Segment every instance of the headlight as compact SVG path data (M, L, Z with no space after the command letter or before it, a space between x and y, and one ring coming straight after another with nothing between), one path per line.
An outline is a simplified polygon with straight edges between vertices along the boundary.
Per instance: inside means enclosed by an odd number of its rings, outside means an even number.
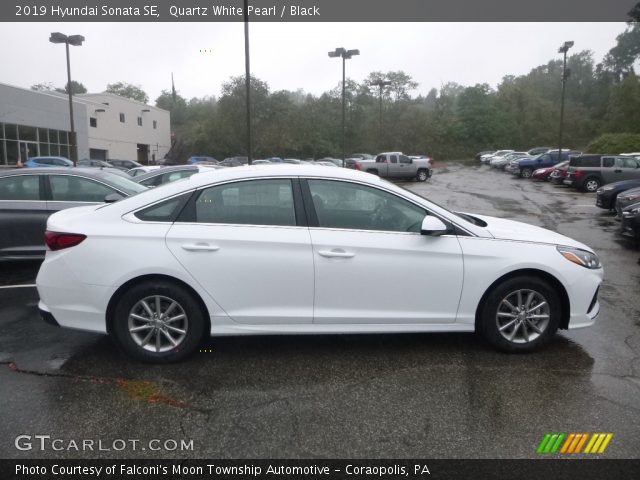
M607 191L612 190L616 187L608 185L606 186L604 186L597 190Z
M601 267L600 259L595 254L585 250L570 247L558 246L557 249L561 255L570 261L586 268L593 269L597 269Z

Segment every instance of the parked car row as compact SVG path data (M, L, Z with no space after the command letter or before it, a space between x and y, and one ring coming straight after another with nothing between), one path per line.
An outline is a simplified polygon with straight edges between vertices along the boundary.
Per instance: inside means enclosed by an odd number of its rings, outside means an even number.
M554 185L565 186L589 193L597 193L596 206L616 213L616 217L621 220L621 234L640 240L640 152L615 154L586 154L572 150L564 150L560 153L556 148L534 156L528 153L503 150L495 152L481 152L476 156L481 162L500 169L505 163L505 159L510 159L504 170L518 177L542 181L548 181Z

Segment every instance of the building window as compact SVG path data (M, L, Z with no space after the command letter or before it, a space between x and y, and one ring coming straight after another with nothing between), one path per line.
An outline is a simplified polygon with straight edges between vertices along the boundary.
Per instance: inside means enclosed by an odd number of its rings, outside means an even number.
M138 126L142 126L142 117L138 117L137 120Z
M119 117L121 123L125 123L125 114L120 112Z
M153 129L157 129L157 121L155 120L153 120Z
M97 126L97 118L91 117L90 118L90 126L96 128Z

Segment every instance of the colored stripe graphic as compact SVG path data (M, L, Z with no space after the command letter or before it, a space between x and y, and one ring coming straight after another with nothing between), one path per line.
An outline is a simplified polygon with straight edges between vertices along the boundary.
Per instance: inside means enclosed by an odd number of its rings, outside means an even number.
M565 437L565 433L547 433L539 445L537 449L537 453L542 454L552 454L556 453L562 442Z
M613 433L571 433L567 434L563 433L547 433L538 446L536 452L539 454L553 454L557 453L564 454L578 454L582 453L589 454L599 454L604 453L613 436Z
M613 436L613 433L594 433L585 450L585 453L597 454L603 453L607 447Z

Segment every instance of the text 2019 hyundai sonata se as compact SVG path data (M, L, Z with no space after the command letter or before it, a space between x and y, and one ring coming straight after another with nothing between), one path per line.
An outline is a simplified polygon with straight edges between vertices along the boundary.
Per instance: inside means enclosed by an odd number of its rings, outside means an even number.
M515 352L528 351L543 345L558 329L590 326L599 312L597 293L604 274L598 258L589 247L557 233L534 226L498 218L454 213L373 175L351 170L299 165L245 167L202 173L105 206L80 207L54 214L48 221L46 239L49 250L36 280L43 317L62 326L111 334L122 349L142 361L161 362L177 361L195 351L204 335L465 331L478 331L498 349Z

